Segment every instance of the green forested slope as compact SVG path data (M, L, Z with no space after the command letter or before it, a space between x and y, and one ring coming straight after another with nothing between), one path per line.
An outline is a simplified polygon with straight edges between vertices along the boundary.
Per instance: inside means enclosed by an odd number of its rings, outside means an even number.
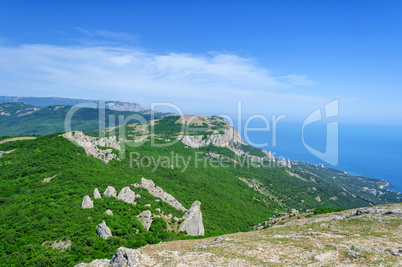
M300 210L316 208L351 208L380 203L377 197L363 190L364 186L377 188L383 181L350 176L336 170L324 169L305 163L294 164L292 168L263 166L245 161L250 155L238 158L227 148L210 145L194 149L180 142L164 147L153 147L150 141L134 146L127 143L120 160L113 160L106 164L100 160L86 154L83 148L56 134L39 137L35 140L16 141L0 144L0 151L14 151L0 158L0 246L1 266L64 266L100 258L111 258L116 248L122 246L135 248L146 244L186 237L182 234L166 231L166 223L157 218L147 233L135 217L146 208L145 204L151 204L152 213L159 214L158 207L166 214L182 217L184 213L176 210L163 202L159 202L144 189L131 187L142 198L137 198L136 206L111 198L94 199L94 209L81 209L83 196L88 195L93 199L93 191L97 187L102 195L107 186L114 186L118 192L124 187L136 183L140 183L141 177L153 180L156 184L172 195L187 208L196 200L200 200L206 236L250 230L252 226L264 221L277 213L295 208ZM153 140L158 144L168 144L177 134L177 126L171 116L156 123L170 130L165 133L159 126L161 139ZM63 252L41 245L46 241L54 242L60 240L72 240L72 247ZM102 220L106 221L114 237L104 240L96 235L96 227ZM401 197L394 192L383 190L382 198L386 197L388 202L397 201ZM257 181L259 189L270 193L264 195L238 178ZM209 152L224 156L220 160L211 158ZM104 214L105 209L111 209L115 215L109 216ZM49 183L43 183L43 179L57 175ZM167 164L163 165L153 160L165 159ZM242 145L252 155L255 149ZM318 195L322 201L315 200ZM337 199L331 200L334 195Z

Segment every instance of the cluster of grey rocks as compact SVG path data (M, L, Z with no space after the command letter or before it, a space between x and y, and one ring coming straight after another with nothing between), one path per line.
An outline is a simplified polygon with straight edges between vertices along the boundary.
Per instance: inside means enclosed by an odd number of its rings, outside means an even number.
M106 190L104 191L104 195L107 197L115 197L118 199L130 204L135 204L135 198L141 197L140 195L136 195L129 187L124 187L120 192L118 195L114 187L112 186L108 186ZM83 199L81 207L85 209L93 208L94 206L93 202L88 194ZM100 194L98 189L96 187L93 194L94 195L94 199L99 199L101 198L101 194Z
M187 232L188 235L195 236L200 236L204 235L204 229L201 208L201 201L195 201L192 205L189 210L188 210L171 195L167 193L159 187L155 185L153 181L142 178L140 185L136 184L132 185L135 187L142 187L146 189L154 196L159 198L163 201L175 208L186 212L182 219L176 217L173 219L177 222L184 221L180 224L179 231L183 232ZM123 187L118 195L116 189L112 186L108 186L103 193L105 197L115 197L118 199L130 204L136 204L135 199L142 196L137 194L128 187ZM151 225L153 216L160 217L159 215L153 215L150 210L145 210L137 216L138 219L146 230L149 231ZM112 236L111 230L110 230L105 221L104 221L96 227L98 236L106 239ZM94 207L94 204L89 195L85 195L83 199L81 207L84 209L90 209ZM99 199L102 197L97 187L93 193L95 199ZM112 211L109 209L104 212L108 215L113 215ZM145 206L150 207L150 203ZM155 209L160 212L160 209ZM170 214L168 218L172 217Z
M141 197L140 195L136 195L129 187L124 187L118 195L114 187L109 185L104 192L105 197L114 197L127 203L134 204L135 197ZM112 235L110 228L107 226L105 221L98 225L96 231L98 236L106 239L113 236ZM88 194L83 199L81 207L85 209L90 209L94 207L93 202ZM94 195L94 199L98 199L103 198L99 192L98 188L95 188L93 195ZM113 212L109 209L105 210L105 214L113 216ZM148 227L147 231L150 228Z
M343 220L348 218L352 216L359 216L365 214L379 214L383 215L392 214L402 214L402 209L398 209L388 210L377 207L368 207L370 208L366 208L358 209L342 213L333 217L333 220Z

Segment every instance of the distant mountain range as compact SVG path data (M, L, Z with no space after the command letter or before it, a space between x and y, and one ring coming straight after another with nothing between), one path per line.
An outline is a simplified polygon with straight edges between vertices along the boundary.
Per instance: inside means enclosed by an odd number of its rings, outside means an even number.
M30 97L4 96L0 96L0 103L17 102L26 103L38 107L43 107L59 105L66 105L73 106L77 104L81 103L85 106L89 107L93 107L93 103L97 104L99 100L72 99L68 98L50 97ZM105 108L118 111L125 111L140 112L144 111L143 107L137 103L126 102L114 101L105 101Z
M0 103L0 136L36 135L45 135L65 131L64 125L67 114L72 109L72 105L53 105L45 107L34 106L26 103L16 102L10 103ZM73 130L78 130L86 132L97 130L101 127L100 123L102 118L99 117L99 109L95 108L79 108L74 114L72 118L71 125ZM123 116L127 118L132 115L140 115L144 120L159 119L170 114L156 112L152 114L147 111L142 112L124 111L105 109L104 120L105 126L116 125L120 124L118 120L119 116ZM111 118L115 118L111 122Z

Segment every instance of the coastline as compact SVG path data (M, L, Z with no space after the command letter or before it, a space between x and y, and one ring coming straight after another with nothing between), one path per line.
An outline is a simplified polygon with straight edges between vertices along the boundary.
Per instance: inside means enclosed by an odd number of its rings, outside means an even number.
M379 185L380 190L381 189L384 189L386 187L390 187L393 185L388 182L384 180L386 183L385 185Z

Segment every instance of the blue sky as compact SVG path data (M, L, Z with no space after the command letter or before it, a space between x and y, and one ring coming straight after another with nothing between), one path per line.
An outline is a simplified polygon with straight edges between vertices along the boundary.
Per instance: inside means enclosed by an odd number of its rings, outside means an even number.
M199 1L97 1L0 1L0 95L52 96L129 101L137 102L147 108L153 101L170 101L180 106L185 113L204 114L235 113L237 100L242 100L244 113L249 114L259 113L269 116L273 114L286 114L290 120L300 120L332 100L340 99L340 120L345 122L373 124L402 124L402 48L402 1L206 1Z

